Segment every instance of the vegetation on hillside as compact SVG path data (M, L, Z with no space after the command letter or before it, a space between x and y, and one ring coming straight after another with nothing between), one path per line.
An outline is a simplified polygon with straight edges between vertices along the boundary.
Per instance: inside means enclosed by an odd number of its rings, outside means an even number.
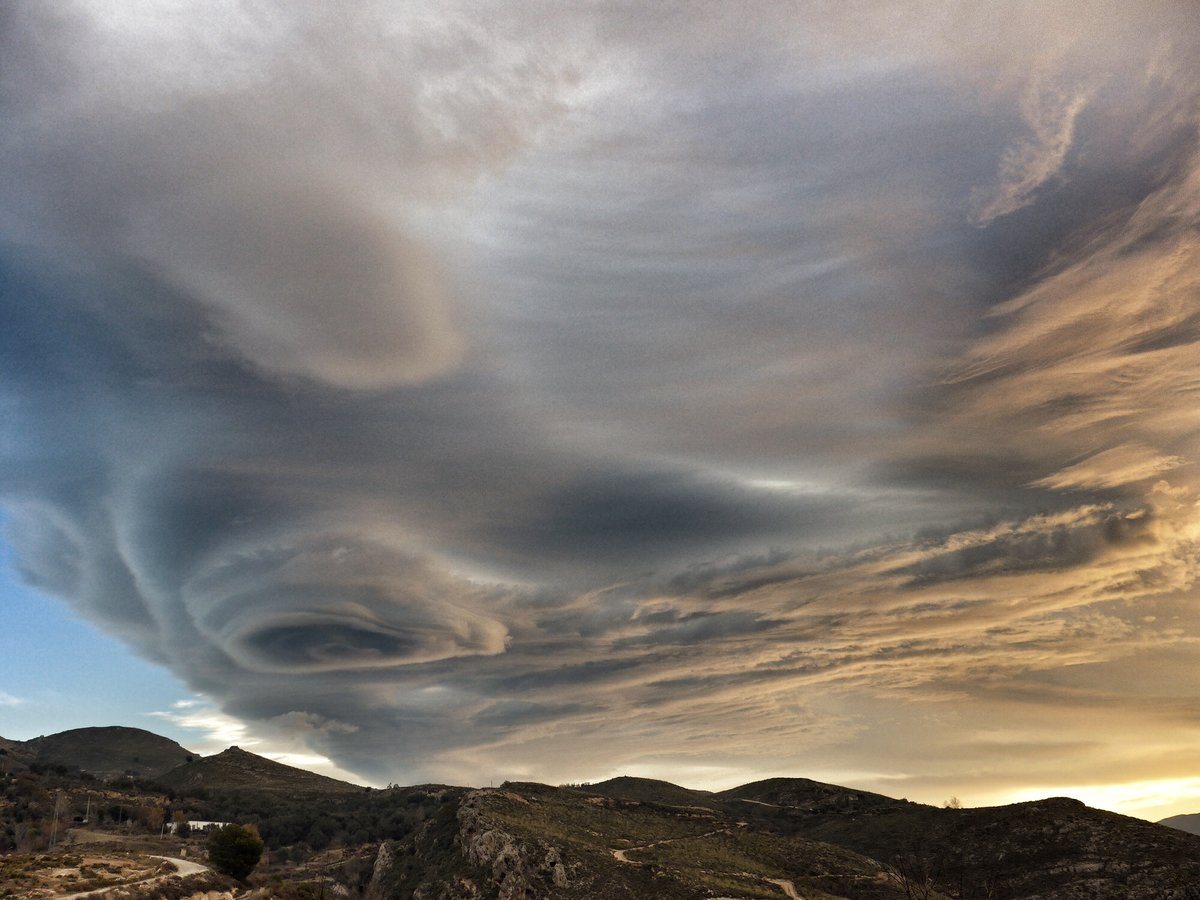
M371 789L329 779L236 750L188 763L154 781L128 776L101 778L73 763L41 761L26 743L6 741L0 747L0 852L9 884L28 882L48 870L86 885L96 878L131 879L138 871L157 871L149 856L189 848L202 857L207 835L166 834L166 823L215 821L237 823L211 840L210 862L250 882L258 894L290 900L315 900L332 892L348 900L387 900L394 897L458 898L781 897L791 893L808 898L1015 900L1022 898L1200 899L1200 836L1088 808L1074 800L1056 799L988 809L938 808L803 779L772 779L717 793L692 790L661 781L623 777L596 784L557 787L522 782L481 790L433 785ZM130 862L66 859L64 842L85 836L119 843ZM225 835L252 835L241 863L228 862L221 847ZM165 897L189 882L176 877L152 890Z
M208 861L217 870L243 882L260 862L265 845L254 826L244 826L232 823L210 830L207 843Z

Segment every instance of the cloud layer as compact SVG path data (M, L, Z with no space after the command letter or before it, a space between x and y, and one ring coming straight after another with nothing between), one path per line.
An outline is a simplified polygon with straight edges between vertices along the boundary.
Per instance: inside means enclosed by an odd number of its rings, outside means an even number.
M23 575L219 702L225 714L283 735L373 780L595 777L625 769L717 784L782 772L842 778L924 799L1060 784L1067 765L1089 784L1182 777L1171 751L1196 739L1192 695L1172 681L1194 664L1200 275L1197 27L1181 4L934 4L905 16L882 4L765 5L732 18L725 6L432 8L401 14L380 3L345 11L229 0L198 12L148 0L113 11L84 1L0 12L1 493Z

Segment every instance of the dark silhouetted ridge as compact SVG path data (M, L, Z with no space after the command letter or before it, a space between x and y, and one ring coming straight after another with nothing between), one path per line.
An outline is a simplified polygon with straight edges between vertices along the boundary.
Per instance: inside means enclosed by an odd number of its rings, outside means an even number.
M780 777L751 783L719 792L715 796L723 800L739 801L812 812L838 812L854 809L872 809L903 806L906 802L870 792L801 778L784 778Z

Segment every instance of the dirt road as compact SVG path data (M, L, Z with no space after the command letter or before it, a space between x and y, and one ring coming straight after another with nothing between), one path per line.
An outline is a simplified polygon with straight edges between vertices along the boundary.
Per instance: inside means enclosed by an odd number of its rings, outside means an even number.
M659 840L648 844L622 849L612 849L611 851L615 859L623 863L630 864L634 864L634 862L628 859L626 853L646 849L653 847L685 840L698 839L729 831L726 829L719 829L700 835L692 835L676 838Z
M133 882L119 885L112 885L87 891L55 897L54 900L75 900L86 897L94 897L117 888L125 888L137 885L143 885L178 877L185 877L209 871L209 867L205 866L193 861L171 857L154 855L150 858L162 859L174 865L177 871L164 875L156 875Z

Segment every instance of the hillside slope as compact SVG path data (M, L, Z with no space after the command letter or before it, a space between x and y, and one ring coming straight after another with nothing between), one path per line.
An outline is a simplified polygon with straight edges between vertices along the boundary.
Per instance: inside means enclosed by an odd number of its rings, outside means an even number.
M871 795L849 807L837 802L769 805L746 804L741 814L759 827L836 844L882 861L913 882L934 884L961 897L1122 898L1200 897L1200 837L1140 820L1088 807L1076 800L1061 798L978 809L944 809Z
M170 757L187 752L169 740L135 729L82 729L29 742L0 741L0 775L7 789L0 795L0 852L37 850L45 844L48 811L65 799L68 820L91 807L99 828L127 823L126 808L182 811L191 818L254 823L272 849L303 860L334 849L346 858L343 887L374 900L417 896L455 898L762 898L897 900L901 897L1026 900L1200 900L1200 835L1098 810L1064 798L977 809L943 809L804 778L774 778L711 794L652 779L621 777L592 785L556 787L517 782L486 790L430 785L413 788L368 789L269 760L237 748L179 765L156 777L170 792L124 777L104 787L106 803L94 805L98 786L78 770L106 771L157 749ZM35 753L63 768L27 766Z
M579 898L655 897L814 898L1006 898L1010 900L1151 900L1200 897L1200 837L1100 810L1063 798L982 809L943 809L802 779L772 779L713 795L651 780L621 778L595 785L557 788L520 782L466 793L452 818L449 808L407 840L383 845L371 897L449 896Z
M209 791L264 793L297 796L311 796L362 793L366 788L264 758L235 746L212 756L196 758L161 775L157 781L182 793L203 789Z
M606 781L584 785L579 788L585 792L617 799L655 803L685 807L690 806L717 808L720 804L715 795L707 791L687 789L665 781L627 776L619 776Z
M797 837L781 836L750 827L711 809L610 797L591 792L591 788L555 788L539 784L509 783L498 789L475 790L465 795L452 818L448 810L408 840L385 844L379 854L369 896L375 900L405 897L533 897L599 900L651 897L669 900L704 897L777 898L788 896L866 900L900 900L906 896L902 883L882 865L849 850ZM656 785L618 783L617 788L648 788ZM685 788L657 783L687 794ZM943 897L930 891L930 900Z
M1187 832L1191 834L1195 834L1200 835L1200 813L1195 813L1191 814L1183 814L1170 817L1159 821L1158 824Z
M797 810L815 814L824 813L839 815L851 814L868 810L895 809L918 805L878 794L802 778L773 778L740 786L717 793L715 797L723 801Z
M29 751L36 762L47 765L62 765L108 779L125 775L153 778L194 758L195 754L168 738L142 729L120 726L105 726L74 729L33 739L22 744L23 749Z
M28 767L34 760L33 754L23 742L0 738L0 779L12 773L27 771Z

